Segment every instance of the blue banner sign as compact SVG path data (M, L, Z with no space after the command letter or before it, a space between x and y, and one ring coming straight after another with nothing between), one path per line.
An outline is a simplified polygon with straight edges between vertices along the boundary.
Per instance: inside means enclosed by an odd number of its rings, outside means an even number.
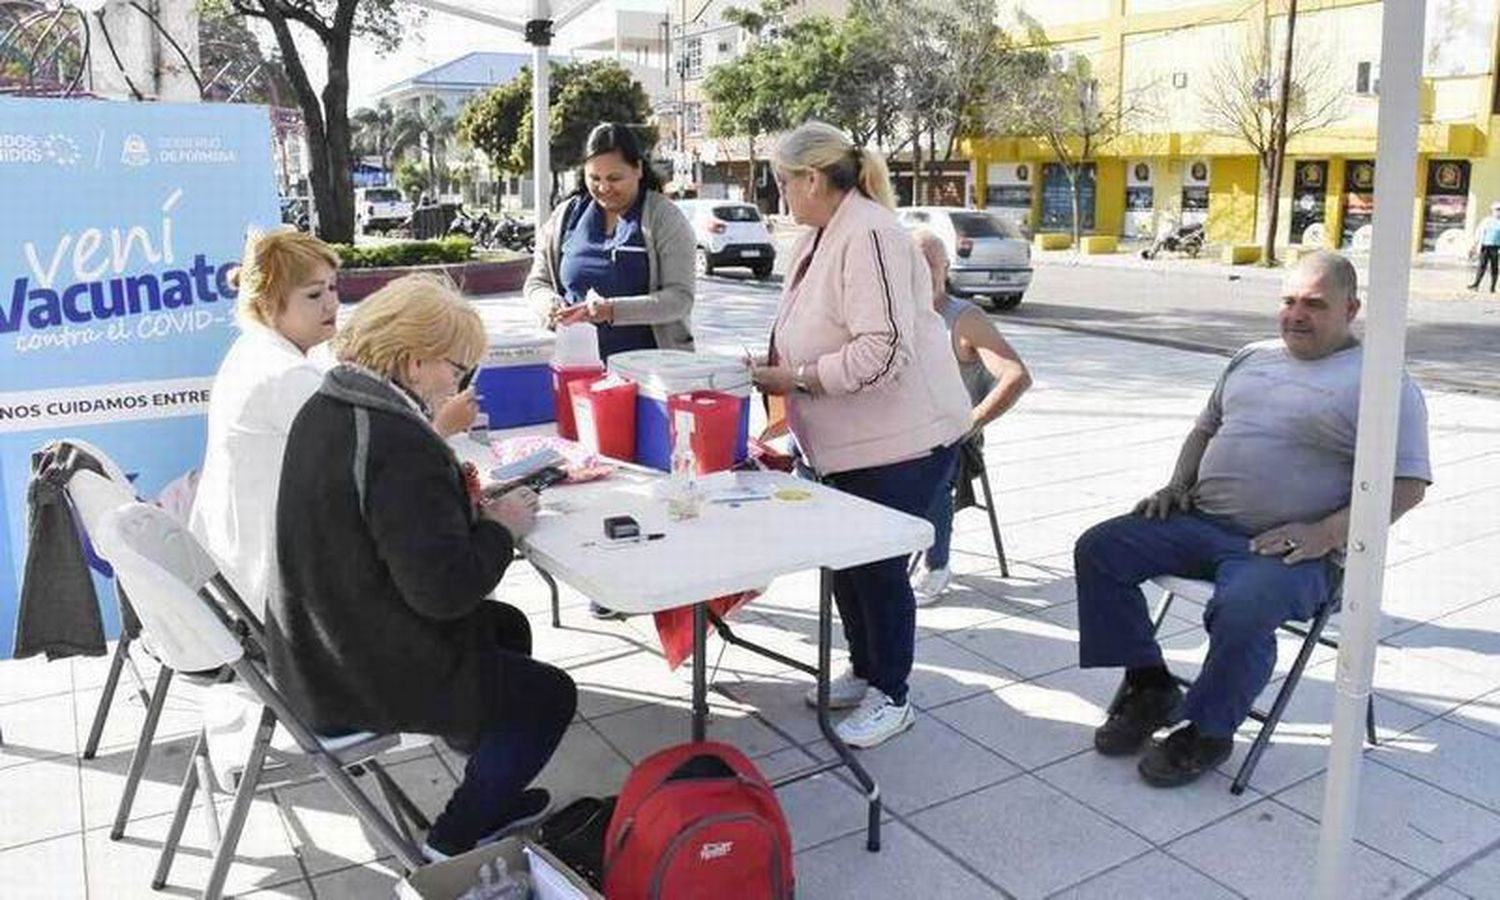
M0 196L6 197L7 214L0 218L0 658L9 654L26 549L26 497L32 450L59 437L86 439L116 460L132 479L137 494L151 500L167 485L201 465L207 404L212 378L234 335L235 289L230 280L249 230L274 227L279 220L268 109L240 104L159 104L0 98ZM112 603L105 607L114 629Z

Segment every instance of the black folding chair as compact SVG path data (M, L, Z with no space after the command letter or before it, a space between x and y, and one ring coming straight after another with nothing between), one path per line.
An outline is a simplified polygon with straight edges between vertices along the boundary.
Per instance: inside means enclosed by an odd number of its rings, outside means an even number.
M965 509L974 508L984 510L987 514L1002 578L1010 575L1000 530L991 486L984 460L982 436L975 435L959 444L958 469L953 493L954 515ZM919 553L913 555L909 563L908 574L915 574L923 554ZM982 504L974 493L973 482L977 480L980 484L983 498Z
M1341 587L1335 587L1328 600L1316 612L1306 626L1289 621L1281 623L1280 629L1303 639L1298 653L1269 710L1252 709L1249 716L1261 725L1231 784L1231 793L1237 795L1243 793L1276 729L1316 646L1320 645L1338 650L1338 643L1322 634L1330 617L1340 604L1342 596ZM1179 595L1204 605L1212 598L1215 586L1213 582L1172 576L1160 576L1149 580L1163 591L1163 601L1153 620L1153 633L1158 632L1175 598ZM1378 744L1372 694L1367 702L1366 735L1371 746ZM1124 687L1123 683L1111 702L1109 710L1113 712L1122 698ZM1175 680L1185 688L1190 688L1194 681L1174 675Z
M960 444L959 455L958 488L955 493L955 513L967 508L978 508L984 510L987 515L1002 576L1008 578L1010 573L999 526L993 494L984 459L982 437L977 435ZM980 482L983 498L983 504L974 496L972 484L976 479Z

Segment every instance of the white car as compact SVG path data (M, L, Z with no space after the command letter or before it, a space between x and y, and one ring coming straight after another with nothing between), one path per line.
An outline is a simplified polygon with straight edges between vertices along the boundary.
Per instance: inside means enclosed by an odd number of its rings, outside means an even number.
M899 221L909 229L924 227L935 233L947 249L949 258L948 291L956 297L985 299L996 310L1009 310L1019 305L1032 279L1031 246L1012 222L983 210L953 207L910 207L897 210Z
M750 269L755 278L763 280L771 276L775 259L775 247L765 221L756 206L748 203L725 200L681 200L677 204L689 220L694 230L698 256L698 272L710 276L717 268L742 267Z
M393 187L368 187L356 189L355 194L356 229L361 232L382 231L399 226L412 216L412 204L404 199L400 190Z

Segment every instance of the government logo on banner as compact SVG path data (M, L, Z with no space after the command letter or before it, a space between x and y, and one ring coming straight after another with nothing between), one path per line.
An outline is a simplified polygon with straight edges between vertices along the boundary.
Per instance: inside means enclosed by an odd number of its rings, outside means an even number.
M0 195L7 199L7 214L0 218L0 658L9 653L26 547L26 495L32 450L59 437L80 437L112 456L129 475L139 496L152 500L163 487L202 464L207 404L213 375L233 339L236 292L231 280L249 229L273 227L279 220L268 109L240 104L156 104L0 98Z

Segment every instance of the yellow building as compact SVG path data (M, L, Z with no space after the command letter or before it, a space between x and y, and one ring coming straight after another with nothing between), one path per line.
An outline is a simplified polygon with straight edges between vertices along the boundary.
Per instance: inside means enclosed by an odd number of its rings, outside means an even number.
M1275 89L1286 26L1286 0L1002 0L1002 24L1038 36L1059 66L1085 56L1105 101L1145 110L1095 156L1089 201L1080 216L1087 232L1148 237L1165 221L1205 220L1212 243L1254 243L1267 223L1258 157L1246 142L1226 136L1203 98L1222 87L1230 58L1248 51L1269 61L1259 93ZM1277 242L1357 247L1368 242L1375 152L1382 4L1379 0L1301 0L1295 42L1319 77L1306 94L1334 100L1333 120L1292 140L1279 202ZM1500 193L1500 140L1492 139L1500 107L1495 71L1500 0L1430 0L1428 9L1420 124L1418 194L1412 201L1417 251L1464 252L1468 233ZM1065 230L1071 221L1065 181L1044 141L979 137L966 142L981 203L1041 230Z

